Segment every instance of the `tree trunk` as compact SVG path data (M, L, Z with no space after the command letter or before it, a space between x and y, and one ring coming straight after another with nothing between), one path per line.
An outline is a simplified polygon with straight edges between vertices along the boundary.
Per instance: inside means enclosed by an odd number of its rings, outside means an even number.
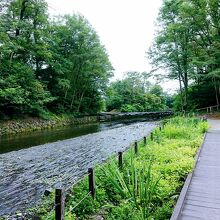
M70 89L66 89L64 99L68 98L67 97L68 91Z
M217 89L216 80L214 77L213 80L215 90L216 104L217 105L219 105L218 90Z
M188 37L189 33L187 29L185 33L184 31L184 42L182 46L183 57L183 61L184 77L184 82L183 80L184 84L185 96L185 101L184 99L185 103L184 104L186 109L185 110L187 109L188 101L188 50L187 46L189 41Z
M182 86L180 74L178 74L179 84L180 89L181 103L181 107L182 113L184 111L183 104L183 97Z
M71 102L70 109L74 108L73 107L74 100L75 98L75 91L74 91Z
M28 0L22 0L22 2L20 14L20 21L23 20L26 7L26 2L27 4ZM19 36L20 35L20 31L19 28L16 28L16 36Z
M78 114L81 106L81 105L84 94L84 90L83 93L81 95L79 103L77 110L77 112Z
M187 109L188 101L188 82L184 83L184 93L185 91L184 99L184 103L185 111Z

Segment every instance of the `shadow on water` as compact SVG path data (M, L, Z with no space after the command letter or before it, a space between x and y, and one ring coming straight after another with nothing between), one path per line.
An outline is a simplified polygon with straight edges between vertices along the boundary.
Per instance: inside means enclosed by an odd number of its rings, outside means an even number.
M62 127L53 129L30 132L31 133L24 133L13 135L4 136L0 137L0 154L31 147L47 143L55 142L55 141L68 139L102 131L115 128L120 127L134 123L138 121L145 121L145 119L141 118L143 119L138 118L140 119L127 120L110 122L96 123L84 125L80 125L76 126L76 125Z

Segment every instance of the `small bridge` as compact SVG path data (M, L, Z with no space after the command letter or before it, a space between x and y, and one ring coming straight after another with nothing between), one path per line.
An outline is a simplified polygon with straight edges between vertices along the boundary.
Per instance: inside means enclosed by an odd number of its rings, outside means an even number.
M220 220L220 120L213 120L209 119L208 121L211 126L205 137L204 142L197 156L196 163L195 167L192 173L193 174L189 174L181 193L178 200L172 216L170 220L198 220L196 219L205 220Z
M173 111L161 111L159 112L131 112L127 113L113 112L105 112L99 113L99 120L102 121L111 121L116 120L131 119L140 118L144 118L147 120L155 120L170 116L171 116L174 114Z

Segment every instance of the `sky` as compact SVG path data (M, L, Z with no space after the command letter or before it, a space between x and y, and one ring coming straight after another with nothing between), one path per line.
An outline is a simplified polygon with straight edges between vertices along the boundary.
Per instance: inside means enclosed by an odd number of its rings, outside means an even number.
M83 15L87 19L97 32L103 45L104 45L107 50L111 62L115 70L114 75L114 79L121 79L126 72L131 71L136 71L141 72L145 71L149 72L152 68L147 57L146 52L151 45L154 37L156 19L160 8L162 4L162 0L47 0L49 7L49 11L51 15L79 13ZM161 85L168 91L174 91L177 86L175 82L166 82Z

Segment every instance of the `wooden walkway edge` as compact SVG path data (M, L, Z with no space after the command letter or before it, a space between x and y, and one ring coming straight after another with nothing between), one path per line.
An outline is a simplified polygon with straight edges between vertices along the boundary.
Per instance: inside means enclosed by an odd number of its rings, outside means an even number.
M197 155L195 167L192 173L188 175L174 210L171 220L199 220L197 219L206 220L220 220L220 120L210 120L212 127L207 133L204 138L203 143Z
M201 152L201 150L204 144L207 133L205 133L203 140L203 142L196 155L195 160L196 161L192 173L189 173L182 189L179 197L177 202L175 206L175 208L171 217L170 220L178 220L181 214L181 213L186 196L187 192L189 188L189 186L191 182L194 171L195 168L198 162L199 157Z

